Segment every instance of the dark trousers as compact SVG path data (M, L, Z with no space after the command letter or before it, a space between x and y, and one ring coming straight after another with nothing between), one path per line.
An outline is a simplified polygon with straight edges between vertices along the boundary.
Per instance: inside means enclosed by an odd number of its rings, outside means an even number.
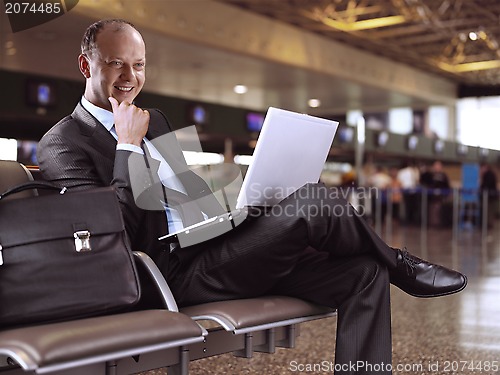
M335 189L328 189L321 185L311 184L302 188L276 206L256 218L252 218L229 233L198 245L178 250L177 261L171 262L172 269L168 276L170 286L178 302L182 306L220 300L254 297L269 294L293 296L338 309L336 352L335 357L336 374L373 374L370 367L391 365L391 333L389 279L388 270L396 265L395 252L387 246ZM365 367L352 367L365 362Z

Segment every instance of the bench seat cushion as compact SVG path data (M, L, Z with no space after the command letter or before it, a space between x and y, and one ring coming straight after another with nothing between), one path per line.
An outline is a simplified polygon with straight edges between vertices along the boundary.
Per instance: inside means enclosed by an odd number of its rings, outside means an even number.
M181 312L196 319L213 318L227 323L238 330L258 326L299 318L303 318L320 314L333 313L333 309L290 297L280 296L264 296L256 298L224 301L208 303L182 308Z
M0 332L0 353L11 357L15 360L25 369L32 369L69 363L73 361L91 363L120 358L119 356L139 354L148 351L169 347L190 339L197 341L203 341L203 332L199 325L187 316L179 313L165 310L146 310L114 315L50 324L12 329Z

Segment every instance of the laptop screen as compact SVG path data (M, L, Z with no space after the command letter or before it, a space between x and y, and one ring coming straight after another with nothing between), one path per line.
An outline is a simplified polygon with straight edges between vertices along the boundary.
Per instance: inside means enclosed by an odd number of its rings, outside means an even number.
M253 155L253 159L246 174L237 202L236 208L248 206L273 206L305 184L318 182L323 166L328 156L339 122L271 107L267 112Z

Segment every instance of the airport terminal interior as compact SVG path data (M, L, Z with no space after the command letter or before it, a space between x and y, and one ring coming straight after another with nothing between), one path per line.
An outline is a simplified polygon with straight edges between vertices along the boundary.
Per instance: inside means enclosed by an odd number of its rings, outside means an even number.
M414 255L465 273L469 282L464 292L437 298L414 298L391 285L393 374L500 374L500 147L500 2L496 0L73 0L59 1L62 13L45 18L23 18L7 0L0 7L0 80L4 89L0 103L0 160L15 160L37 173L38 166L36 155L38 141L58 120L71 113L83 94L84 84L77 62L82 34L88 25L100 19L123 18L133 23L142 33L147 49L146 83L135 103L140 107L162 109L176 130L191 129L197 136L196 142L186 142L184 156L193 168L214 169L226 162L237 167L245 175L269 106L337 121L339 125L319 180L326 185L343 189L348 199L389 246L408 249ZM277 348L275 354L255 353L252 358L239 358L227 353L189 362L190 374L333 374L336 324L336 316L301 323L295 348ZM166 367L140 372L144 375L168 374Z

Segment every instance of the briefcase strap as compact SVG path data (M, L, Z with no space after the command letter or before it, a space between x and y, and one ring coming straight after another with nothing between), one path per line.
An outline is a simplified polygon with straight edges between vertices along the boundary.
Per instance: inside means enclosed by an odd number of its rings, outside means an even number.
M0 200L7 197L7 196L27 190L34 189L41 189L56 190L60 192L60 194L64 194L67 189L66 186L62 188L52 183L44 181L29 181L31 182L26 182L15 186L0 194Z

